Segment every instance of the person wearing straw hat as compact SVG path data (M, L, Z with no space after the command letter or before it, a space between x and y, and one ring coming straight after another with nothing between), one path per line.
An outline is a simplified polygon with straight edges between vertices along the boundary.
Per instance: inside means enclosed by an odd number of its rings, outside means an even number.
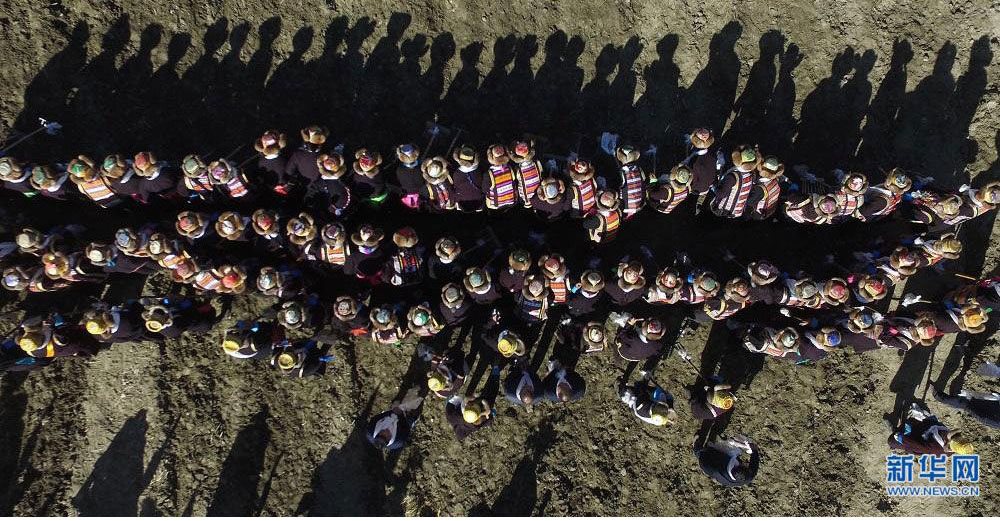
M790 327L779 329L761 325L752 325L747 328L741 339L741 344L748 352L765 354L776 358L796 361L799 357L798 349L801 339L798 331Z
M864 197L864 201L857 209L855 216L863 222L870 222L884 218L895 212L903 198L911 189L913 185L911 178L900 168L895 168L890 171L885 180L880 184L869 186Z
M398 145L395 150L398 162L395 172L395 183L399 188L401 195L400 201L403 206L415 210L420 207L421 195L427 191L420 155L420 150L415 144L408 143Z
M334 300L331 312L332 315L330 324L334 331L341 334L349 334L352 336L367 336L369 332L370 321L368 309L365 303L350 295L340 295Z
M209 201L213 199L215 194L214 185L208 171L208 166L200 156L193 154L188 154L181 162L180 167L182 178L177 186L177 190L180 195L190 201L198 200Z
M752 220L768 220L777 212L781 189L780 185L783 178L784 165L776 156L770 155L765 157L758 166L752 189L747 201L747 217Z
M347 166L342 155L336 152L321 154L315 159L319 170L319 179L312 182L306 195L307 202L338 217L346 216L353 207L354 200L352 192L344 177L348 170Z
M614 191L603 190L598 193L596 200L595 213L583 219L583 227L587 229L590 240L598 244L605 244L616 237L622 223L623 216L618 197Z
M412 306L407 313L406 317L408 330L414 335L418 337L425 338L433 337L439 333L444 329L444 325L440 322L431 309L427 302Z
M86 257L82 251L78 251L67 254L59 251L44 253L41 259L46 276L54 280L62 280L73 283L82 282L97 282L104 281L108 275L101 269L93 267L89 262L85 263Z
M454 326L463 322L468 316L473 306L473 302L471 298L467 298L465 291L459 283L449 282L442 287L441 292L441 298L438 307L439 313L443 321L446 326Z
M340 269L346 264L352 252L347 240L347 234L341 223L333 222L325 225L321 228L318 241L308 243L303 250L303 259L320 262L322 265Z
M237 241L244 242L248 241L252 233L250 229L250 218L233 211L227 211L220 214L214 226L216 233L223 239L229 241Z
M827 308L836 308L846 304L851 296L849 284L844 278L834 277L825 281L822 285L819 293L822 300L822 307Z
M960 455L970 455L975 453L974 445L966 439L961 431L948 427L927 409L913 402L887 440L889 449L901 451L909 454Z
M735 397L729 384L724 382L717 376L712 375L707 382L699 377L690 389L689 405L694 418L701 420L717 420L733 413Z
M185 210L178 213L174 226L175 231L181 236L185 238L192 244L197 240L211 237L213 230L211 216L207 213Z
M640 152L630 145L623 145L616 148L615 157L619 165L621 178L619 192L619 199L623 216L626 220L634 217L645 204L646 186L648 182L646 174L638 164Z
M738 435L727 439L719 439L706 443L699 447L695 447L694 452L702 471L712 479L725 487L732 487L746 485L753 481L759 470L761 457L760 450L753 440L743 435ZM739 458L745 454L750 456L744 460Z
M581 218L591 215L597 211L597 197L599 190L595 177L595 168L587 161L580 158L567 162L566 171L571 182L569 197L572 217Z
M643 319L635 318L628 319L624 326L620 328L615 338L616 352L619 359L631 362L641 361L661 353L664 347L663 337L665 332L663 323L659 318L652 317Z
M680 300L689 304L702 304L706 299L714 297L718 294L721 288L717 277L713 272L702 269L694 269L689 273L681 290Z
M301 256L309 244L316 240L319 230L316 224L313 216L305 212L301 212L297 215L289 219L285 225L286 236L291 249Z
M256 289L264 295L275 297L282 300L289 299L293 299L303 294L305 290L305 285L302 279L302 274L301 270L287 267L277 268L273 266L263 266L259 269L255 283Z
M370 332L372 340L378 344L385 345L394 345L399 343L408 336L408 331L403 329L399 324L395 311L383 306L370 309L369 317L371 322Z
M362 147L355 152L355 160L352 166L353 172L350 183L355 187L355 191L359 200L366 201L370 204L377 206L383 202L388 195L388 191L385 180L381 172L380 166L383 160L379 153Z
M92 338L70 325L57 325L54 316L28 318L22 325L13 339L13 343L23 354L35 359L49 359L77 356L93 356L99 351L100 345Z
M154 197L172 201L179 197L177 190L178 179L174 170L164 161L158 161L153 152L145 151L136 154L133 158L132 166L138 181L138 201L145 204L152 201Z
M720 176L713 189L715 194L710 204L710 209L715 215L725 218L742 218L748 209L748 199L753 188L755 173L760 165L762 158L759 150L756 146L740 145L731 154L733 167Z
M542 378L542 390L544 398L552 403L565 403L581 399L586 394L586 381L575 369L573 363L556 355L547 364L548 373Z
M207 165L207 173L212 184L224 194L231 199L241 201L250 199L252 195L249 183L243 171L229 160L223 158L212 162Z
M938 332L945 334L962 332L976 334L984 332L989 319L988 314L993 310L985 308L977 302L971 301L960 307L933 312L934 322Z
M946 233L936 238L924 236L920 236L913 241L913 244L918 247L917 252L921 258L918 262L920 267L927 266L932 266L944 260L953 260L958 258L962 251L962 243L954 232L950 233Z
M555 305L565 304L568 299L569 288L568 277L569 270L564 257L557 253L542 255L537 262L541 275L545 278L545 283L551 292L552 298L551 303Z
M570 199L566 197L566 193L565 185L561 179L549 177L541 181L530 199L532 207L539 216L546 222L550 223L558 220L568 213L571 208L571 203Z
M806 224L832 224L837 216L841 214L842 210L839 202L835 196L826 194L792 194L785 200L783 208L786 217L795 222Z
M485 345L505 359L516 359L525 355L527 346L519 334L496 322L494 322L483 331L481 338Z
M291 378L303 378L318 375L325 366L316 340L309 339L291 343L287 341L276 344L270 360L270 365L282 375Z
M223 338L222 347L225 354L233 358L242 360L251 359L265 359L270 360L275 344L281 343L284 339L284 331L281 327L269 322L241 322L237 323L235 327L226 330Z
M63 238L61 234L53 232L48 233L44 233L32 227L24 227L15 237L14 242L17 248L18 253L35 257L40 257L45 253L63 249Z
M548 318L548 310L550 298L550 292L543 277L536 274L531 274L526 277L520 293L515 295L514 302L518 318L529 325L537 324L544 321Z
M483 177L482 187L485 198L486 207L491 210L508 209L517 203L518 197L514 173L510 166L510 158L506 147L500 144L493 144L487 150L486 157L489 164L488 168Z
M840 220L847 218L856 218L858 209L864 204L864 199L869 187L867 176L861 173L853 172L846 173L842 171L838 170L834 172L837 174L840 185L834 196L837 198L840 211Z
M490 305L499 299L501 295L488 272L484 268L474 266L466 269L463 279L463 285L469 296L476 304L483 305Z
M283 249L284 245L284 236L282 233L282 227L280 223L281 216L278 211L271 209L261 208L254 211L251 215L251 226L254 233L254 245L271 253L276 253Z
M496 391L493 391L490 396L485 389L484 392L478 395L465 396L453 395L445 403L445 415L446 419L453 429L457 439L461 441L473 433L491 425L495 417L494 403ZM487 389L494 387L498 388L498 377L491 375L487 383Z
M568 315L574 319L587 320L596 320L606 318L609 306L609 298L603 290L605 286L604 276L597 270L589 269L581 273L579 280L574 286L566 302Z
M914 206L910 220L915 223L927 225L928 229L933 232L940 232L970 219L975 216L972 206L965 203L961 195L952 193L944 194L931 192L925 190L910 192L913 196L912 202Z
M112 191L116 194L122 197L138 200L140 192L140 178L135 175L136 171L132 168L131 160L124 157L118 154L108 154L98 167L99 176L107 181ZM70 170L71 178L74 173Z
M60 201L69 199L72 192L68 189L73 183L67 183L69 176L68 172L64 171L59 171L49 165L29 166L30 172L29 183L36 189L38 193L44 197Z
M532 265L531 253L521 247L511 250L507 257L507 266L499 270L496 277L498 285L512 294L516 294L521 291L526 277Z
M61 290L71 285L72 282L60 279L52 279L46 276L45 267L33 263L29 266L13 266L5 268L3 272L2 284L5 289L12 291L18 291L27 290L33 293L41 293Z
M540 162L535 159L536 152L534 141L530 139L514 140L507 150L512 166L519 196L525 208L532 208L535 195L541 185L543 168Z
M936 384L933 388L933 396L939 402L949 407L966 412L982 424L995 429L1000 428L1000 393L994 392L980 392L962 389L952 395L940 390Z
M88 333L98 341L105 344L146 340L150 338L145 327L145 322L142 318L143 307L137 300L121 305L108 307L105 303L99 303L84 312L80 323Z
M321 177L316 160L321 152L322 146L326 143L329 132L326 128L316 125L311 125L301 129L300 134L302 141L301 145L291 153L285 167L285 179L306 187Z
M448 398L456 394L463 386L470 369L469 360L458 345L446 354L432 356L430 362L430 368L427 374L427 382L428 388L434 396L441 398Z
M631 385L627 386L619 377L618 388L619 397L640 421L659 427L668 427L673 425L678 418L673 406L674 400L672 395L650 381L647 376Z
M624 261L619 263L616 269L615 276L609 284L605 285L604 291L608 294L613 304L618 307L624 307L641 298L645 293L646 281L643 275L644 269L641 263L637 261Z
M427 263L427 269L429 277L433 280L441 282L454 281L458 280L464 272L464 265L460 258L462 251L461 245L456 238L448 236L440 238L435 244L434 249L434 255L429 256Z
M701 323L709 323L713 321L721 321L744 309L754 302L750 298L751 285L749 281L742 277L735 277L726 282L721 295L706 299L703 303L702 308L695 311L695 320Z
M480 156L475 149L467 145L463 145L455 148L452 154L452 159L456 166L452 178L455 199L459 209L463 212L478 212L483 210L485 204L483 182L483 171L480 165Z
M143 297L139 302L143 306L142 317L147 331L165 338L179 338L183 332L198 333L207 333L218 321L216 312L210 303L206 302L200 304L192 299L183 297Z
M112 178L108 178L105 173L97 168L93 160L86 156L80 155L70 161L67 167L71 181L76 185L81 194L91 201L103 208L109 208L121 203L119 192L116 188L119 183L115 182Z
M359 226L350 236L351 241L355 246L344 265L344 273L348 275L355 275L359 278L367 281L373 285L381 281L381 274L385 252L381 245L385 234L381 229L365 222Z
M3 188L20 193L28 197L33 197L39 193L32 185L29 180L31 176L31 168L14 158L9 157L0 157L0 181Z
M682 290L685 285L685 280L675 268L671 267L666 267L659 271L654 279L653 284L649 285L646 293L642 298L648 303L655 306L674 304L680 301L682 297Z
M253 146L258 155L257 168L263 175L265 185L272 187L278 194L285 190L285 171L287 167L288 161L284 154L287 144L286 135L278 130L269 129L262 133L254 142Z
M694 128L691 133L687 135L687 141L689 154L683 162L691 169L691 190L698 195L707 194L717 179L719 166L716 154L710 151L715 142L714 134L710 128Z
M653 209L664 214L669 214L683 202L687 199L691 192L691 185L692 175L690 169L685 164L678 164L672 168L669 174L661 176L647 189L646 197Z
M426 270L424 258L424 249L418 246L420 238L412 227L404 227L394 233L392 239L396 247L396 251L392 253L386 261L382 273L382 281L397 287L413 286L423 281Z
M116 273L149 275L156 271L156 266L151 260L130 257L121 253L119 249L113 244L93 242L85 246L84 253L87 260L93 265L108 273Z
M799 347L799 353L800 357L797 363L814 362L825 359L830 353L835 351L843 345L843 336L837 327L826 327L812 328L801 333L802 342ZM924 325L919 328L924 332L929 332Z
M438 156L423 161L421 165L422 177L426 184L421 193L429 209L436 212L443 212L457 209L457 204L452 183L452 177L448 170L448 164L444 157Z

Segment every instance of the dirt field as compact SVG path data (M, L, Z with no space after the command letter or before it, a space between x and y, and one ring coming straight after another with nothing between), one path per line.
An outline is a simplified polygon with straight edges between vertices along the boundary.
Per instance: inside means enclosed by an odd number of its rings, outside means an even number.
M291 130L319 120L350 147L363 142L383 147L419 136L427 119L460 126L482 140L526 130L548 137L554 150L611 129L640 142L657 142L663 158L680 159L680 136L695 123L715 127L725 142L754 141L792 164L805 162L820 171L842 165L874 173L899 165L934 177L947 186L998 179L1000 71L993 58L1000 49L1000 6L995 2L844 1L750 1L727 5L689 1L631 2L416 1L403 4L381 0L156 2L3 0L0 18L0 130L32 130L39 116L64 124L63 135L34 141L17 154L40 161L152 147L166 157L231 150L268 126ZM324 378L284 380L261 366L233 363L218 349L221 331L157 346L120 344L90 360L62 361L31 375L3 375L0 387L0 515L506 514L607 515L982 515L1000 511L1000 434L929 401L947 424L962 427L975 442L984 466L980 498L890 499L885 495L885 415L924 395L926 376L985 392L999 387L974 373L980 363L998 358L996 335L946 341L934 350L837 355L816 366L797 367L769 362L759 367L733 351L723 327L685 340L697 360L737 372L739 408L726 432L751 434L765 450L761 472L752 486L723 491L700 472L690 449L699 425L678 398L681 420L673 429L655 430L636 421L614 395L615 369L606 356L584 359L579 370L590 380L586 399L569 407L539 406L530 414L499 401L497 424L461 443L454 440L439 401L427 403L411 447L384 457L364 442L364 420L388 406L404 381L422 372L409 347L340 346ZM719 230L744 260L763 250L807 270L822 263L822 251L846 247L861 226L829 235L813 229L755 227L742 234ZM997 270L994 213L961 229L966 251L949 269L975 275ZM661 246L712 257L712 235L691 234L687 224L646 222L644 234L684 237ZM681 360L662 362L657 377L678 397L694 378ZM931 273L918 276L911 286L933 297L960 281ZM23 303L1 294L0 331L10 330ZM268 302L239 299L225 324L260 312ZM0 237L25 221L4 198ZM46 210L42 220L65 220L73 215Z

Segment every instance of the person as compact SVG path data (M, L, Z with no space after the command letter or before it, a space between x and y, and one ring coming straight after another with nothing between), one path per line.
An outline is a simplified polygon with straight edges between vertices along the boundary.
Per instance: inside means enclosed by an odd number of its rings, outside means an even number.
M685 282L680 290L680 296L679 300L691 304L702 304L707 299L715 297L721 289L717 277L713 272L701 269L694 269L687 276Z
M566 170L571 181L570 192L570 200L571 214L578 219L589 216L596 212L598 186L595 180L595 169L588 161L578 158L568 162Z
M626 361L641 361L661 353L664 347L663 337L664 333L663 323L657 317L643 319L629 318L619 330L615 338L616 350L618 356Z
M950 407L967 412L981 423L995 429L1000 427L1000 393L994 392L985 393L961 389L957 394L949 394L939 389L935 386L932 392L936 400Z
M270 362L271 367L275 369L283 376L291 378L302 378L319 375L325 367L325 363L317 342L313 338L292 343L286 340L275 345Z
M369 312L371 323L371 337L374 342L381 345L394 345L398 344L407 337L408 331L403 329L399 324L395 313L390 309L386 307L375 307Z
M181 163L182 180L177 184L177 190L180 195L190 201L200 200L204 201L208 201L212 200L215 192L211 178L209 174L207 165L200 156L194 154L190 154L183 159Z
M818 224L831 224L837 216L841 214L841 208L838 201L834 196L825 194L792 194L785 199L783 209L786 217L797 223Z
M808 330L801 334L803 340L800 344L799 349L800 358L798 363L804 363L808 361L815 362L823 359L842 345L843 340L843 336L837 327L821 327Z
M631 386L626 386L623 380L619 377L618 392L620 398L639 420L660 427L673 425L676 421L677 415L673 407L674 401L672 395L653 383L646 373L642 378Z
M545 283L550 290L552 299L551 303L555 305L561 305L566 303L568 299L568 275L569 271L565 258L561 255L552 253L544 255L540 257L537 264L543 277Z
M381 277L383 266L384 248L381 247L384 236L382 229L363 222L351 236L351 241L355 247L343 266L344 273L365 280L374 285L381 281Z
M70 161L67 167L71 181L76 185L81 194L102 208L109 208L115 206L121 202L118 194L112 187L111 181L95 167L94 161L86 156L80 155Z
M446 326L454 326L464 322L473 306L472 300L467 298L462 286L453 282L449 282L442 287L441 292L441 300L438 309L443 321Z
M454 187L452 183L452 177L448 169L448 164L445 158L438 156L423 161L421 165L421 171L425 186L421 192L428 208L436 212L444 212L457 209L457 204Z
M145 297L138 300L143 307L142 316L146 329L150 332L165 338L179 338L185 331L196 334L208 332L217 322L216 310L207 302L199 304L190 298L182 297L171 298L167 297Z
M927 410L914 402L888 438L888 445L891 450L898 450L912 454L948 454L970 455L974 453L974 445L966 440L959 430L949 428Z
M722 294L715 297L708 298L704 301L701 309L695 311L695 319L703 323L723 320L744 309L754 302L749 296L752 289L749 281L742 277L734 277L725 284Z
M539 399L543 391L543 382L531 367L526 358L520 357L512 365L503 381L503 390L505 398L514 405L529 408Z
M218 159L207 166L208 175L212 184L226 196L235 201L243 201L251 198L250 185L245 175L239 167L226 159Z
M471 146L463 145L455 148L451 158L458 167L453 176L453 186L455 199L459 209L464 212L475 212L482 211L484 204L483 172L480 166L479 154Z
M753 188L754 172L759 168L762 157L758 148L747 145L740 145L732 152L731 156L734 166L719 178L715 186L715 195L710 204L711 211L717 216L727 218L741 218L748 209L749 196Z
M524 208L532 208L534 198L542 183L542 164L535 159L536 152L533 140L515 140L508 149L510 160L513 164L513 170L519 196Z
M36 190L38 194L51 199L61 201L69 199L71 194L69 186L66 182L69 178L68 172L62 171L58 171L53 167L46 165L35 165L30 167L30 171L29 184Z
M139 201L140 197L140 178L136 176L136 170L132 167L131 160L128 160L118 154L113 153L105 157L98 170L100 176L108 181L112 190L120 197Z
M32 185L29 180L31 178L32 168L12 157L7 156L0 158L0 178L3 188L17 192L29 198L38 195L38 191Z
M643 298L646 302L652 305L657 306L676 303L680 301L682 297L682 290L684 287L684 280L676 269L667 266L658 272L653 284L649 285L648 289Z
M233 211L226 211L221 213L215 223L214 227L218 236L224 240L229 241L246 242L249 240L251 232L250 227L250 218Z
M691 191L700 196L707 194L716 181L721 160L717 160L717 154L710 153L714 143L714 132L710 129L701 127L693 129L691 133L686 136L689 154L683 161L691 170Z
M137 301L132 301L120 305L108 306L103 303L99 303L84 313L81 320L81 325L98 341L105 344L146 340L150 338L145 327L145 322L142 318L142 305Z
M662 176L648 188L646 196L655 211L665 214L669 214L683 202L687 199L691 192L692 175L690 170L685 164L678 164L672 168L668 175Z
M546 400L557 403L564 403L581 399L586 391L586 380L570 365L558 358L554 358L548 362L548 372L542 380L542 389Z
M463 386L469 371L469 363L460 346L456 346L444 355L432 355L430 361L430 369L427 374L427 381L428 389L436 396L442 398L448 398L456 394ZM429 348L425 347L426 353L430 353Z
M369 443L381 450L397 450L402 448L408 443L413 429L418 419L423 400L419 393L419 389L415 387L408 390L402 400L393 402L388 410L376 415L369 419L366 429L366 437Z
M330 325L336 333L345 334L349 334L353 336L365 336L369 334L370 319L368 311L365 305L352 296L348 295L340 295L335 300L332 307L332 315Z
M419 238L415 230L410 227L404 227L394 233L392 239L397 249L386 261L382 273L382 281L397 287L404 287L417 285L423 280L426 269L424 258L425 253L423 248L418 246Z
M715 420L730 415L734 409L735 397L731 390L731 386L715 376L711 376L708 381L703 381L700 377L691 390L689 403L693 418L702 420Z
M758 473L761 458L759 449L754 441L743 435L738 435L731 438L709 442L700 447L695 447L694 451L703 472L715 481L726 487L742 486L751 483ZM743 453L749 455L749 459L745 461L739 459Z
M154 273L156 269L155 265L149 260L130 257L121 253L115 245L96 242L92 242L85 247L84 254L91 264L100 268L107 273L119 273L148 275Z
M432 337L443 331L444 325L435 316L427 302L415 305L409 309L406 316L408 329L413 335L423 338Z
M321 209L338 217L346 216L352 211L354 200L351 188L345 181L344 176L347 172L347 166L341 153L333 152L328 154L319 154L316 158L316 165L319 172L319 178L311 183L306 191L305 202L317 211Z
M284 266L276 267L268 265L259 268L255 284L257 290L262 294L283 300L296 298L304 293L305 289L301 270Z
M316 125L311 125L300 129L302 144L292 152L286 164L283 177L279 180L281 185L285 184L286 180L294 182L306 187L319 179L320 175L316 160L329 135L329 131L324 127Z
M518 248L511 251L507 258L507 267L501 269L497 275L497 283L504 289L512 294L517 294L522 290L525 278L532 264L531 254L526 250Z
M538 187L530 199L531 206L543 221L550 223L557 221L562 217L570 210L571 202L566 196L565 190L565 185L562 180L555 178L547 178L542 180Z
M471 267L466 269L463 279L463 285L468 294L475 303L481 305L490 305L499 299L501 295L495 287L488 272L482 268L478 267Z
M213 229L210 215L206 213L188 210L185 210L178 213L174 226L175 231L181 236L187 239L188 243L192 244L196 241L205 238L211 237Z
M400 201L402 205L411 209L419 209L420 205L421 194L425 191L425 186L421 167L420 150L416 145L407 143L398 145L395 150L398 161L395 171L395 181L401 192Z
M777 210L781 191L781 181L784 171L784 165L776 156L766 156L758 166L752 189L747 201L747 216L753 220L766 220L771 218Z
M254 242L257 247L272 253L277 252L284 248L284 238L280 221L280 214L276 211L271 209L261 208L254 211L251 217L251 224L256 237Z
M137 199L140 203L147 204L153 201L154 197L164 200L175 200L178 196L177 187L178 179L172 168L164 161L158 161L155 155L151 152L138 152L134 157L132 164L135 175L138 179L138 194Z
M838 202L839 212L838 221L847 218L856 218L858 209L864 204L865 195L869 187L869 183L867 178L864 174L855 172L845 173L840 170L836 171L840 181L839 189L834 194Z
M589 239L597 244L604 244L611 241L617 236L623 217L618 197L614 191L602 190L598 194L594 213L583 219L583 227L588 230Z
M798 348L801 339L798 331L790 327L779 329L761 325L749 326L741 339L741 345L751 353L762 353L781 359L798 360L799 356Z
M912 181L901 168L893 168L883 183L869 186L864 196L864 202L859 206L855 215L858 219L864 222L870 222L885 218L895 211L905 195L912 187Z
M529 325L537 324L548 319L548 310L551 298L551 293L546 285L543 277L536 274L526 276L521 292L516 295L514 299L518 318Z
M495 401L495 392L493 397L484 391L484 394L463 396L453 395L447 400L445 406L445 415L446 419L453 429L457 439L461 441L473 433L491 425L495 417L494 405ZM496 376L491 376L490 380L495 380ZM487 383L487 388L491 385Z
M518 334L505 327L497 323L494 323L483 331L481 338L484 344L503 357L507 359L515 359L522 357L526 354L526 347L525 343Z
M610 298L612 303L618 307L624 307L641 298L645 293L646 280L643 275L644 271L643 265L637 261L623 261L618 264L616 271L616 276L612 284L605 285L604 290Z
M320 230L319 241L310 243L306 247L303 252L307 260L319 261L322 265L337 269L343 269L352 253L351 248L347 241L347 234L343 226L337 222L332 222L324 225Z
M288 161L284 155L284 151L287 145L287 139L285 134L277 130L266 130L266 131L254 141L254 148L259 155L257 162L257 167L264 177L264 183L278 193L287 192L285 185L285 172Z
M590 269L581 273L579 281L573 287L567 301L567 314L574 319L587 320L604 319L607 315L609 297L603 290L605 286L604 276L598 271Z
M362 147L355 152L355 160L352 167L351 185L354 186L359 199L377 207L388 197L388 189L380 168L382 157L378 152L371 151Z
M434 255L429 257L427 264L428 276L433 280L442 282L453 281L461 277L464 272L464 267L462 262L458 259L462 252L461 246L457 239L453 237L442 237L435 243L434 250Z
M18 333L14 338L16 344L24 354L35 359L48 359L77 356L94 356L99 350L100 346L94 339L82 331L77 326L65 323L63 318L58 314L54 314L44 317L29 317L20 326Z
M621 178L618 199L621 203L621 209L624 219L628 220L634 217L645 205L645 193L647 182L647 176L638 163L640 152L630 145L621 145L616 148L615 157L619 165Z
M518 199L514 174L509 164L510 159L505 146L498 144L494 144L487 149L487 159L489 166L483 178L482 187L485 200L486 208L490 210L499 210L509 208L516 204Z
M241 321L225 331L222 346L224 353L235 359L270 359L274 345L283 341L286 335L283 328L273 323L256 321L246 322Z

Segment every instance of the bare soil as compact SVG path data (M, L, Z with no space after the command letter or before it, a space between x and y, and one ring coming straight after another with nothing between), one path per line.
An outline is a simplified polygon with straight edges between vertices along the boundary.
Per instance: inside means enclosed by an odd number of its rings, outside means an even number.
M352 148L362 142L382 147L418 137L427 119L461 127L481 141L526 131L549 137L553 150L610 129L639 142L660 143L662 158L680 158L680 136L694 124L712 125L726 142L755 141L792 164L806 162L819 171L839 166L875 173L897 165L929 175L949 186L1000 178L998 104L1000 5L994 2L828 1L663 2L387 1L180 0L176 2L3 0L0 17L0 131L30 131L41 116L63 123L62 136L31 141L17 154L40 161L152 148L165 157L232 150L267 126L290 130L321 121ZM739 385L739 409L726 431L753 435L764 449L763 469L752 486L724 491L701 474L690 450L699 425L679 398L680 423L660 431L636 422L615 396L614 381L621 373L606 357L586 358L579 369L589 380L588 398L569 407L539 406L530 414L499 401L496 425L459 444L452 435L439 402L427 403L411 447L384 457L366 445L363 428L369 413L381 411L420 369L410 347L340 346L326 376L297 382L280 378L260 365L233 363L218 349L222 327L259 312L270 303L247 297L212 333L166 344L120 344L90 360L67 360L30 375L3 374L0 389L0 515L478 514L627 515L990 515L1000 510L1000 436L967 417L929 403L948 425L960 426L975 442L984 466L979 498L890 499L885 495L883 415L924 397L926 379L996 391L998 383L976 376L975 367L998 356L996 335L946 341L934 350L837 355L816 366L800 367L748 359L733 350L722 326L684 340L705 368L719 364ZM722 241L746 260L766 252L798 268L819 270L824 249L845 250L863 226L835 233L797 228L714 229L715 235L693 235L684 223L644 222L644 234L659 235L663 248L698 250L705 260ZM996 270L994 214L962 228L967 251L950 269L973 275ZM78 214L16 204L3 196L2 237L29 220L64 221ZM676 357L660 364L659 379L679 397L694 377ZM23 308L46 305L1 295L0 331L11 329ZM917 277L912 286L935 296L961 281L932 273ZM163 289L155 277L143 291Z

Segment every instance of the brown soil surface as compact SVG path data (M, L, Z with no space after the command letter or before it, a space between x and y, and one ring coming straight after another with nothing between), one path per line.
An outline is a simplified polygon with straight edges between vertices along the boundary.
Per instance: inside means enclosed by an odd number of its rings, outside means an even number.
M389 2L382 0L276 2L229 0L161 2L4 0L0 19L0 128L31 131L40 115L65 124L61 137L35 140L17 153L38 160L152 147L164 156L232 149L266 127L290 129L321 120L354 146L358 138L383 147L418 135L427 119L459 124L482 139L527 130L566 144L611 128L636 140L659 142L664 157L678 156L680 135L695 123L712 125L729 141L754 140L792 163L805 162L820 170L845 165L872 172L898 165L936 176L945 185L1000 177L997 157L1000 12L995 2L853 1L750 1L729 5L693 1L535 2L512 0ZM954 376L975 390L997 390L997 383L976 376L975 367L998 356L996 336L982 335L960 349L950 337L932 352L841 354L809 368L773 363L744 368L737 412L726 432L755 436L764 450L763 468L752 486L723 491L700 472L690 449L699 424L689 417L681 386L693 380L689 369L674 356L657 369L661 383L677 395L681 422L661 431L636 422L614 395L615 368L606 356L584 359L579 370L590 379L587 399L568 407L539 406L530 414L499 401L497 424L461 443L454 440L438 401L427 404L410 448L385 457L364 441L364 420L390 403L406 374L413 375L412 347L340 346L324 378L284 380L261 366L235 363L220 352L220 329L166 345L120 344L92 359L63 361L29 376L4 374L0 383L0 513L24 515L338 514L791 515L987 515L1000 511L1000 434L928 400L947 424L963 428L979 449L984 464L980 498L889 499L884 493L885 414L924 394L926 374L944 383ZM998 255L992 214L962 229L967 251L952 269L974 275L994 272ZM838 246L818 231L777 238L795 247L773 253L806 268L823 260L794 252ZM720 327L684 340L691 354L729 359ZM960 281L931 273L913 282L934 295ZM223 327L269 305L257 299L240 299ZM22 303L4 294L0 331L11 329ZM758 238L729 236L733 251L754 251ZM23 220L4 210L3 237Z

